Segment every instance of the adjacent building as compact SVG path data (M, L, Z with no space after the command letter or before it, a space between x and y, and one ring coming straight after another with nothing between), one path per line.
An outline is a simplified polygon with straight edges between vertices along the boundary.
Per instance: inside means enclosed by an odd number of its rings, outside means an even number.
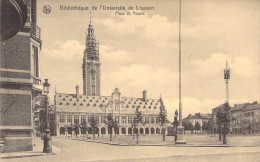
M232 133L258 133L260 129L260 122L259 124L260 118L260 104L257 103L259 102L254 102L252 103L237 104L233 106L235 107L231 109L231 129Z
M195 115L193 115L189 114L188 117L184 118L183 121L183 122L188 123L192 123L193 127L195 127L195 124L198 123L199 123L199 124L201 128L202 131L202 127L207 125L209 121L210 123L211 119L211 114L207 113L203 114L204 113L195 113Z
M24 25L15 36L1 42L0 49L0 116L0 136L1 144L4 140L4 152L27 151L31 151L33 148L33 134L32 101L39 93L40 95L42 90L41 80L39 77L39 68L38 59L41 46L40 28L37 25L37 10L36 8L37 0L25 0L27 11L27 20Z

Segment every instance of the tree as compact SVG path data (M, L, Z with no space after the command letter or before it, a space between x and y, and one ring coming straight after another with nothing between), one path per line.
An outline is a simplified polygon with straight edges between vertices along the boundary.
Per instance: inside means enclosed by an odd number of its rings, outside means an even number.
M75 134L77 139L77 135L79 134L79 127L78 122L76 122L74 128Z
M201 126L199 122L196 122L195 125L195 130L197 131L201 130Z
M223 131L222 129L223 137L223 144L226 144L226 134L228 133L228 129L227 127L230 122L230 107L228 102L227 101L224 105L223 103L223 110L218 111L217 114L217 122L220 126L220 130L221 132L221 127L223 124Z
M115 136L116 139L116 134L118 133L119 129L118 123L119 122L115 121L114 120L113 125Z
M84 139L84 133L86 136L87 129L87 125L86 120L83 120L83 122L81 124L80 130L81 128L81 133L83 136Z
M202 125L202 129L203 131L207 130L207 125L205 121L204 121Z
M95 134L97 126L97 122L93 115L92 115L90 119L90 125L92 129L93 138L95 139Z
M208 132L211 132L212 128L212 124L211 121L208 121L207 124L207 128Z
M143 120L142 119L142 114L139 110L139 108L136 108L135 117L134 116L134 121L135 129L137 126L137 134L136 143L137 145L139 143L138 139L139 141L138 136L139 136L138 129L138 125L140 122L141 124Z
M192 123L190 121L188 124L189 129L191 132L192 134L194 129L194 128Z
M166 110L164 108L160 108L159 120L161 125L163 128L162 127L163 133L163 141L165 141L165 130L164 126L166 121Z
M107 116L107 120L106 123L108 127L108 132L110 135L110 141L112 141L112 131L114 123L113 120L113 116L110 112Z

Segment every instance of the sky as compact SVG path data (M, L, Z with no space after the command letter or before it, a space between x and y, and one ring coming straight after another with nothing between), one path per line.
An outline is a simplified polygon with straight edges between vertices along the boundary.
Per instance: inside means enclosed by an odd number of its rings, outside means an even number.
M173 0L81 0L38 0L37 22L41 30L42 47L40 57L40 75L41 79L48 78L51 85L51 96L53 96L56 87L57 92L74 94L76 85L80 86L80 93L83 93L82 64L87 30L90 20L90 10L92 15L92 24L94 28L96 38L100 44L101 76L101 95L110 96L115 87L118 87L123 96L141 98L143 90L147 90L149 98L158 99L161 95L166 107L169 121L173 120L175 110L179 108L179 32L179 0ZM229 84L229 100L231 105L247 102L260 101L260 1L254 0L245 1L241 0L182 0L181 52L182 56L182 95L183 117L197 112L206 113L211 113L212 109L225 102L226 96L226 90L223 72L227 61L231 71L231 76ZM133 12L141 12L145 15L126 15L129 6L138 7L153 6L154 10L141 11L137 9ZM99 9L99 5L112 6L125 6L125 15L117 15L115 11ZM60 5L71 6L89 7L89 10L60 10ZM51 8L51 14L44 14L41 9L48 4ZM97 6L98 10L92 10L92 6Z

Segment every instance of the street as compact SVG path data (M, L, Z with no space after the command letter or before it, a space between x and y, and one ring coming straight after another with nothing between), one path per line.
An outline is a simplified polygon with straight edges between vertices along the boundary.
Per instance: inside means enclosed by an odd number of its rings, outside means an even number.
M228 160L237 161L257 161L260 157L260 147L178 147L170 146L172 147L164 146L120 146L104 144L61 138L57 137L53 137L52 144L62 150L61 154L41 156L7 159L2 160L5 161L69 161L122 161L126 160L133 161L171 161L175 160L184 161L224 161ZM36 138L36 143L42 143L39 138Z

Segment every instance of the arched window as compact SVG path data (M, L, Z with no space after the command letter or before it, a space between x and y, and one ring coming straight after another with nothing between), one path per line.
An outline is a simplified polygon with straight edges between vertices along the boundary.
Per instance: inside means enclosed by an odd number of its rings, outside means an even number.
M101 134L106 134L106 128L102 127L101 130Z
M145 134L149 134L149 128L145 128Z
M151 128L151 134L155 134L155 132L154 128Z
M123 134L126 134L126 129L123 127L121 130L122 135Z
M160 129L158 128L156 128L156 134L160 134Z
M132 134L132 128L128 128L128 134Z
M144 134L144 129L142 128L140 128L140 134Z

